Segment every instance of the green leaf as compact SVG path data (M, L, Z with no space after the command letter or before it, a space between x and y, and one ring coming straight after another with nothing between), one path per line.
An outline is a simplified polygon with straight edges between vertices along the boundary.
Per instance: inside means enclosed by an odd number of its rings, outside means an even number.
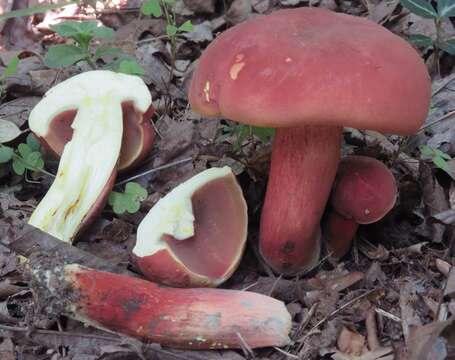
M65 37L71 37L83 32L84 32L84 28L83 23L89 23L87 22L83 22L71 20L67 20L69 21L64 21L54 25L50 25L50 28L59 34L60 36Z
M133 196L137 199L143 201L148 195L147 191L139 184L135 182L128 182L125 187L125 194L128 194Z
M56 45L51 47L50 47L44 59L45 65L51 68L67 67L85 58L87 54L84 50L77 46L71 45Z
M4 71L1 76L2 78L6 78L15 74L19 63L19 58L16 56L14 56L10 61L8 65Z
M15 123L2 119L0 119L0 144L2 143L6 143L15 139L21 134L21 130L19 128Z
M10 147L0 145L0 164L8 162L12 159L14 152L14 150Z
M118 192L112 191L109 196L108 201L109 205L113 208L113 211L117 214L121 214L125 212L126 210L128 201L126 200L125 199L124 194Z
M273 128L259 127L254 126L253 125L252 130L253 135L257 136L263 143L266 143L270 138L274 136L275 132L275 129Z
M439 168L450 174L450 167L446 160L440 157L434 157L432 160L435 165Z
M165 3L171 5L173 5L174 4L176 0L164 0Z
M246 137L249 135L251 128L250 126L241 124L243 125L238 125L235 131L237 134L237 140L233 145L234 152L235 151L239 151Z
M134 60L128 59L124 59L119 63L118 67L117 72L128 74L141 76L145 74L145 72L141 65L140 65Z
M26 144L24 143L20 143L18 147L18 151L21 157L25 159L32 153L32 149Z
M26 167L30 169L31 170L35 170L32 168L38 168L41 163L41 153L39 152L31 152L25 159L28 165L31 165Z
M102 25L95 27L92 31L92 33L94 36L95 37L107 39L111 39L114 37L115 33L115 31L111 28Z
M444 17L451 17L455 16L455 0L438 0L437 3L438 12L439 16Z
M26 139L27 146L28 145L32 151L40 151L41 147L41 145L39 141L33 133L29 133Z
M420 151L423 156L427 156L430 157L434 156L434 150L428 146L426 145L421 145L420 147Z
M188 20L183 23L183 24L179 26L178 30L181 32L189 32L193 31L194 28L193 25L190 20Z
M163 14L161 6L159 2L159 0L147 0L147 1L143 3L141 7L141 11L144 15L148 16L151 15L155 17L161 17Z
M94 55L94 59L96 60L101 58L105 56L115 56L121 53L121 49L120 48L105 46L101 46L97 48Z
M416 34L418 35L413 35L409 36L409 41L413 44L418 47L425 48L429 47L433 45L433 40L429 37L424 35Z
M19 17L28 16L40 13L44 13L50 10L61 8L67 6L71 4L78 3L78 1L71 1L69 2L64 2L56 4L47 5L41 6L31 7L23 9L11 11L4 14L0 15L0 22L8 19L13 18Z
M140 202L135 202L133 201L128 203L126 209L128 213L133 214L139 211L140 207Z
M130 213L136 213L140 208L140 202L148 196L147 191L138 184L133 182L128 182L125 187L125 192L123 193L112 191L109 196L108 201L109 205L111 205L115 213L121 214L127 211Z
M424 18L437 18L438 16L437 12L435 10L431 4L426 0L400 0L401 5L411 11L411 12Z
M178 30L179 29L175 26L170 24L167 24L166 27L166 34L171 37L176 35L176 34Z
M455 55L455 39L449 39L449 40L442 42L439 45L440 48L451 55Z
M17 175L23 175L25 172L26 168L24 164L22 159L18 158L13 160L12 167L14 171Z
M438 149L434 149L435 156L440 157L447 160L451 160L451 156L445 153Z

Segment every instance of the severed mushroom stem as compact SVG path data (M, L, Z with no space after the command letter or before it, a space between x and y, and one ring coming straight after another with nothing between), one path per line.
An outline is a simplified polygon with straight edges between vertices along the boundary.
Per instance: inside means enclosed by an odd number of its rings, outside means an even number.
M380 220L392 209L395 204L397 196L397 188L395 178L388 168L381 162L375 159L364 156L347 156L340 161L336 178L329 203L330 207L323 221L322 232L328 251L333 258L341 258L348 252L359 224L369 224Z
M289 334L291 327L291 317L283 303L265 295L244 291L213 289L180 289L166 288L144 280L95 270L77 265L55 266L51 264L33 265L31 272L33 285L39 295L38 299L43 299L49 311L56 308L58 313L63 312L75 319L101 329L137 338L143 341L159 343L164 346L186 349L214 349L241 348L244 340L251 348L271 346L283 346L290 343Z

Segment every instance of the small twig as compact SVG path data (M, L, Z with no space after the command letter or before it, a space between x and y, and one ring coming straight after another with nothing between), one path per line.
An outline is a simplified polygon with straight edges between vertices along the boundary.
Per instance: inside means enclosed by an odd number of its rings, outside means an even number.
M423 127L421 127L417 133L418 134L422 132L436 124L454 115L455 115L455 110L452 110L431 123Z
M236 332L237 337L238 337L242 344L242 351L243 349L246 356L251 356L252 359L256 359L256 358L253 351L239 332Z
M300 359L300 357L285 351L277 347L273 347L275 350L281 353L287 357L294 359Z
M277 285L282 278L283 276L281 273L276 279L272 285L272 286L269 292L268 296L272 296L273 293Z
M375 312L380 315L385 317L393 321L400 323L402 322L402 320L401 318L386 311L380 308L375 308Z
M242 291L246 291L251 288L258 284L258 281L255 282L249 285L242 289L240 290Z
M381 346L378 336L377 329L376 317L376 313L374 308L371 308L367 313L366 317L365 324L367 331L367 338L370 351L374 351L382 347Z
M155 168L149 170L131 177L121 181L115 184L115 186L117 186L122 185L131 181L149 174L163 170L168 168L188 162L192 161L193 160L192 156L187 158L183 159L172 162Z

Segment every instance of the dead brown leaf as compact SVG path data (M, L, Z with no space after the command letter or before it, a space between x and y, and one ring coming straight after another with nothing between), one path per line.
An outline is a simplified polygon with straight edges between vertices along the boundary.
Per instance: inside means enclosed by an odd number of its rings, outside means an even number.
M455 356L455 335L454 316L450 319L442 322L435 322L422 326L415 327L411 331L408 342L408 346L409 358L415 360L436 360L449 359Z
M365 346L365 337L353 330L343 326L337 340L337 346L340 351L346 354L351 355L357 356L361 355Z

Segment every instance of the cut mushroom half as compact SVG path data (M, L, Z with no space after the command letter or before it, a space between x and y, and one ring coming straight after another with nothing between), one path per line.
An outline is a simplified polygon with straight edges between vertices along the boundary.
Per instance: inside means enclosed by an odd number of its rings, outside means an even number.
M46 97L34 115L30 117L29 124L31 130L40 140L46 150L55 156L60 157L67 142L72 138L74 129L72 125L76 115L80 99L86 95L97 96L110 91L117 92L122 91L125 95L121 100L123 123L123 129L122 145L119 163L119 171L126 171L138 166L150 152L155 138L155 133L150 121L155 109L151 106L151 96L144 82L137 76L116 73L109 71L98 70L82 73L58 85L46 93ZM138 98L142 98L142 104L137 103ZM63 103L57 107L53 104Z
M175 188L157 203L139 225L136 245L133 251L139 267L145 276L151 280L169 285L182 287L207 286L217 286L228 278L238 266L245 246L247 235L247 206L241 189L230 167L206 169Z
M52 88L31 112L29 122L37 133L45 129L45 124L51 124L52 120L70 111L76 113L71 124L73 134L70 141L65 145L54 182L31 216L29 223L63 241L70 242L99 215L114 184L122 143L124 119L123 103L130 103L139 112L146 112L151 103L151 95L140 78L103 71L98 71L89 76L85 73L69 79Z

